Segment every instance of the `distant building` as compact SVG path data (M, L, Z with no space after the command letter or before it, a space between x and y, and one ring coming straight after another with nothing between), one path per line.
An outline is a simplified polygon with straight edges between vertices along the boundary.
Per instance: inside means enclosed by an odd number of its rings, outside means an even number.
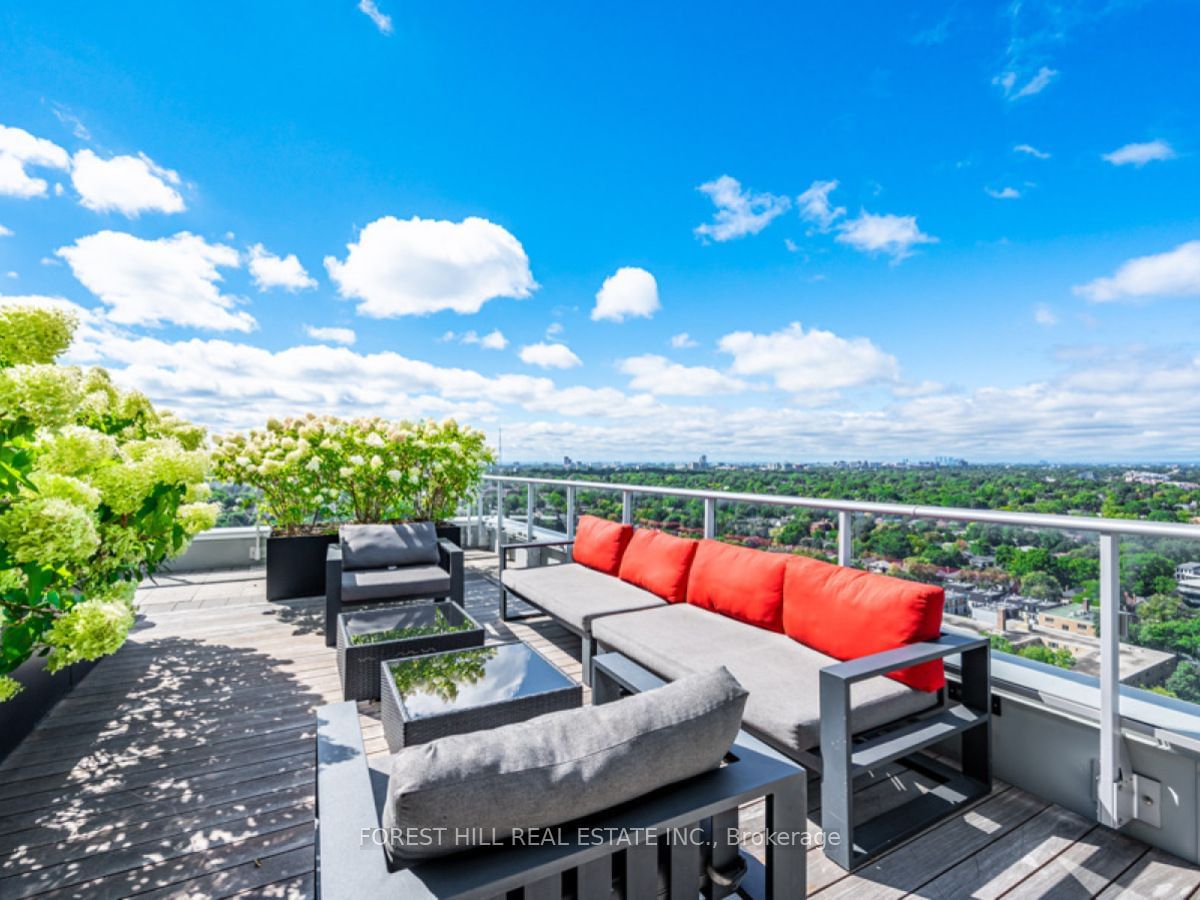
M997 558L993 555L975 554L968 553L965 557L970 568L982 569L995 567Z
M1171 477L1167 474L1149 471L1129 470L1122 475L1124 483L1134 483L1150 485L1161 484L1168 482Z
M1200 578L1200 562L1188 562L1177 565L1175 572L1176 581L1181 581L1192 578Z
M1200 562L1188 562L1177 566L1175 572L1178 590L1181 597L1189 606L1200 607Z
M1041 612L1038 617L1038 624L1045 629L1052 631L1057 631L1094 637L1098 636L1097 628L1087 605L1067 604Z

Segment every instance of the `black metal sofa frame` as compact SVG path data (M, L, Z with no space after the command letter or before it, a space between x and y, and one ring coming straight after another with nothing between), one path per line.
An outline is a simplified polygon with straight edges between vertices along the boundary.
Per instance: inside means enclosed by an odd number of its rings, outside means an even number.
M453 542L445 538L439 538L437 542L440 567L450 575L450 589L448 594L432 595L422 593L404 594L353 604L365 608L375 608L393 601L405 601L423 599L432 599L439 601L450 599L462 605L464 597L465 576L464 572L463 551ZM326 584L325 637L326 647L336 646L337 617L344 609L342 598L342 553L340 543L334 542L328 546L326 558Z
M587 629L580 629L545 610L532 600L503 584L503 574L507 564L507 552L511 550L568 547L573 546L574 540L566 539L551 541L531 541L501 545L498 555L498 569L497 578L500 585L499 603L501 620L507 622L534 618L544 615L550 615L560 626L581 638L581 659L584 685L591 687L591 659L597 651L596 641ZM535 608L538 612L513 615L509 613L508 606L509 593L527 605Z
M821 755L821 819L824 853L841 867L851 871L991 792L989 642L944 634L936 641L919 643L827 667L820 672ZM954 654L961 654L958 701L898 724L857 737L850 730L850 690L857 681ZM856 777L897 761L935 781L936 787L897 808L859 824L853 816L853 785ZM661 686L665 680L617 652L604 652L593 657L593 703L601 703ZM919 751L959 736L961 768L959 772ZM783 759L792 758L778 747L758 741L759 749Z
M379 804L363 747L356 703L343 701L317 709L317 897L332 900L364 900L368 898L493 898L520 889L525 900L561 900L568 886L577 900L609 900L616 886L628 900L659 896L660 875L665 873L670 898L694 900L701 891L701 845L693 841L669 840L669 836L704 828L710 854L703 886L704 897L720 898L738 891L750 897L790 900L806 895L805 845L807 778L805 770L764 750L753 738L741 732L724 766L563 828L564 841L507 845L467 851L401 870L390 871L383 848L373 839L380 827ZM765 866L727 838L738 825L738 806L766 797ZM615 840L596 841L594 835L612 835ZM667 856L660 871L660 854Z
M822 823L826 834L839 834L838 841L825 841L824 853L848 871L863 865L902 841L990 793L992 785L991 742L990 647L987 639L942 633L937 640L913 644L833 665L820 670L820 758L767 743L776 752L821 775ZM941 691L938 704L931 710L856 736L851 729L851 685L858 681L949 656L960 656L960 683L949 703ZM854 777L897 760L936 781L938 787L893 811L856 826L851 803ZM608 667L595 664L605 649L594 638L556 617L556 622L581 637L584 680L595 691L613 690L612 662L623 655L604 653ZM500 613L505 621L529 618L549 612L500 582ZM958 772L919 751L961 735L961 768ZM631 674L636 668L645 674L620 685L621 690L649 689L662 683L662 679L633 660L625 660L633 667L619 670ZM571 546L571 540L503 544L499 554L499 574L502 579L507 550ZM507 597L509 593L541 612L509 617ZM609 685L596 684L597 672L609 678ZM720 664L719 648L714 648L713 664Z

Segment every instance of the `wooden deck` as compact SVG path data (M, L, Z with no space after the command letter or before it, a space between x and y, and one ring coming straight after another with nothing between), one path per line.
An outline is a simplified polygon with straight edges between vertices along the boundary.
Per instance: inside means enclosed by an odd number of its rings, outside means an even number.
M313 891L313 710L320 704L340 699L334 655L321 638L323 607L317 599L266 603L261 569L160 578L138 594L143 618L126 648L100 664L0 767L0 899L37 895L94 898L140 896L311 896ZM1183 897L1200 895L1200 870L1014 788L999 784L990 797L850 877L815 850L809 853L810 892L820 897ZM494 558L477 554L469 563L467 606L495 637L515 635L535 645L572 677L580 676L578 640L542 619L507 627L497 621L495 588L486 573ZM924 787L911 773L892 769L859 789L856 802L863 812L894 807ZM365 743L378 765L386 754L376 704L360 704ZM761 809L744 809L743 826L753 829ZM819 810L814 807L810 830L819 832Z

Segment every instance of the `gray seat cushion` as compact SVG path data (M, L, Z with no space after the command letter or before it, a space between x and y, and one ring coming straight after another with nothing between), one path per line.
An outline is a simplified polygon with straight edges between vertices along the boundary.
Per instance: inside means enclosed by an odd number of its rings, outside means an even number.
M355 570L429 564L437 565L439 558L436 528L432 522L415 522L396 525L345 525L339 529L343 570Z
M449 737L406 748L394 756L382 820L384 839L394 862L403 865L471 847L475 841L507 838L515 831L547 828L624 803L652 791L717 767L733 742L741 722L746 692L724 668L706 672L617 702L548 714L522 723ZM406 836L418 836L418 840L405 844Z
M596 617L624 611L664 606L667 602L647 591L577 563L524 568L505 569L502 576L503 585L580 632L589 632L592 619Z
M689 604L676 604L664 608L607 617L595 621L592 633L603 646L615 650L669 681L709 668L715 660L721 662L750 693L743 721L747 730L787 752L803 753L819 749L819 670L839 662L778 633L762 630ZM886 677L876 677L852 685L852 721L855 732L865 732L935 705L937 695L916 691Z
M435 565L418 565L392 569L377 569L344 571L342 575L342 602L360 602L410 596L449 596L451 589L451 578L448 572Z

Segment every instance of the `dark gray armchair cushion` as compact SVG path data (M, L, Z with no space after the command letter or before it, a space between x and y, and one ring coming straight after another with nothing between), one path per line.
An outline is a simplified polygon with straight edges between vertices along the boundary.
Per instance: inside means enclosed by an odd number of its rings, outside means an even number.
M343 569L356 570L427 564L437 565L439 560L436 530L433 522L416 522L396 525L345 525L340 530Z
M471 847L474 841L509 838L516 830L547 828L630 801L658 788L698 775L718 766L738 733L747 693L725 668L686 677L660 688L612 703L549 714L516 725L453 736L404 749L394 757L382 819L387 848L394 864L405 865Z
M408 597L448 596L451 592L451 575L439 566L419 565L393 569L358 570L347 571L342 574L342 601L348 603Z

